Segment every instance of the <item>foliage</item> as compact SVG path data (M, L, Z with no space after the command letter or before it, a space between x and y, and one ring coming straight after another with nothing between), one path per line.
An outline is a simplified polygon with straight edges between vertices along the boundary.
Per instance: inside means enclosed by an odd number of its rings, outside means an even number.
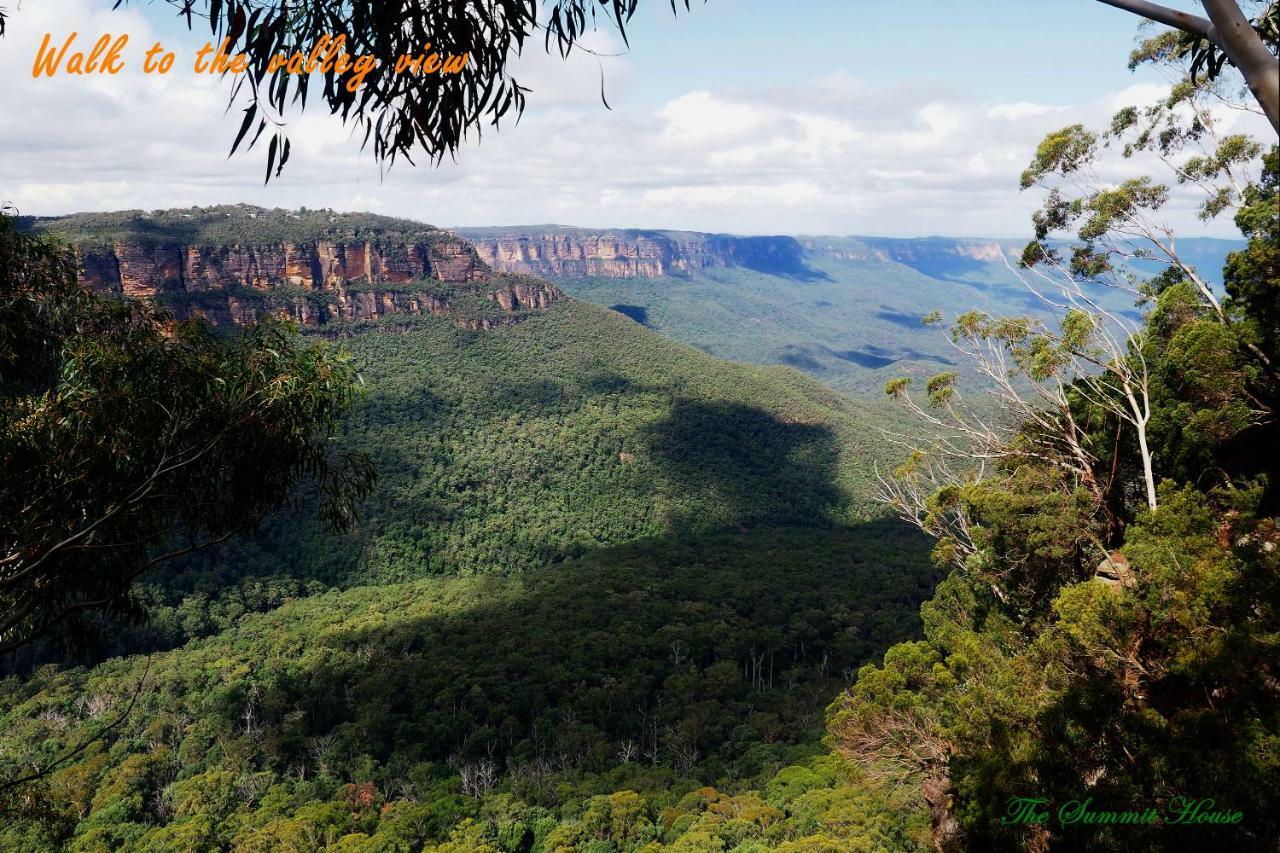
M946 469L917 453L900 472L909 484L922 471L944 472L933 495L905 486L892 494L918 524L939 538L934 554L956 567L922 610L925 640L890 648L881 665L863 668L853 689L831 707L832 745L890 785L913 780L930 808L934 839L942 849L1171 850L1224 846L1265 851L1279 835L1280 723L1275 650L1280 640L1280 542L1274 449L1280 441L1274 349L1277 283L1274 264L1277 153L1266 155L1261 181L1240 185L1260 147L1250 142L1215 141L1205 157L1182 151L1177 166L1197 180L1227 182L1227 193L1206 186L1211 215L1233 208L1250 244L1227 259L1225 297L1184 260L1150 215L1163 203L1164 189L1145 177L1108 187L1090 178L1100 138L1078 125L1048 137L1023 180L1028 186L1055 174L1082 192L1070 197L1051 184L1025 263L1057 271L1070 304L1057 333L1038 329L1032 321L971 315L957 317L953 334L995 341L984 351L992 364L1036 378L1063 369L1062 347L1075 351L1101 323L1120 322L1088 298L1088 288L1103 282L1132 289L1143 310L1141 323L1090 365L1073 365L1059 393L1032 406L1016 383L997 386L1012 428L982 436L976 428L935 445L971 467ZM1121 826L1053 818L1058 806L1089 799L1096 811L1154 808L1160 820ZM1141 121L1161 125L1168 110L1199 124L1188 136L1162 135L1168 157L1212 128L1176 94ZM1242 812L1239 824L1180 825L1175 817L1184 799L1213 799L1216 809ZM1144 281L1116 264L1144 238L1160 253L1168 269ZM1042 825L1008 821L1013 797L1045 797L1052 817ZM1121 112L1112 133L1138 133L1138 149L1156 144L1133 113ZM1081 239L1068 261L1043 240L1070 227ZM954 376L932 382L932 410L950 410ZM1106 400L1107 390L1142 398L1132 419ZM1143 480L1158 484L1159 499L1145 500ZM941 425L948 420L920 405L916 410ZM900 380L886 390L902 399L908 386Z
M5 473L0 500L0 651L12 649L57 627L64 641L85 640L87 611L137 612L129 593L134 578L156 563L252 527L286 500L299 480L310 475L320 482L326 519L348 524L371 475L362 462L332 466L326 439L355 394L354 371L348 359L322 345L301 345L287 328L269 323L254 327L232 342L213 338L201 324L170 324L163 315L139 303L92 295L76 282L74 258L51 239L21 234L6 216L0 220L0 328L0 457Z
M923 824L911 801L868 792L818 742L824 705L856 666L916 629L914 611L931 574L894 523L841 530L763 529L625 544L512 577L434 578L307 597L240 621L215 637L151 657L117 659L94 668L41 669L27 679L0 681L0 767L44 764L115 712L141 681L145 686L125 727L46 779L41 810L10 797L0 839L2 849L151 849L197 838L210 849L257 850L356 844L353 833L368 835L368 849L420 849L427 841L449 850L589 849L604 841L623 851L654 842L682 850L720 838L727 848L754 838L769 845L819 835L902 850L921 840Z
M304 111L317 86L325 108L371 145L376 160L389 166L402 157L410 162L420 153L436 163L454 154L473 132L478 137L486 123L496 129L509 113L521 114L528 90L519 84L507 65L541 29L545 47L567 56L601 17L626 39L626 27L638 7L638 0L554 0L544 7L534 0L467 0L457 3L318 0L301 6L284 0L167 0L191 28L208 26L213 45L223 45L228 56L244 55L244 71L236 73L228 111L245 91L247 101L232 152L246 140L252 148L268 130L267 180L281 172L292 149L285 127L290 110ZM398 69L400 56L435 57L455 72L433 69L429 60L418 71ZM336 61L339 51L349 57L350 67L340 67ZM4 12L0 9L0 32L3 36ZM681 2L669 0L674 14ZM130 0L116 0L115 7L125 6ZM296 73L305 64L312 72ZM328 47L334 56L325 61Z

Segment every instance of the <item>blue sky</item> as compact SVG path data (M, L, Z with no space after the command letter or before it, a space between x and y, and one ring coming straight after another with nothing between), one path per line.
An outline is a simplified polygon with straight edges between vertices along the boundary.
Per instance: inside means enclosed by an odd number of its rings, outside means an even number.
M1136 17L1090 0L936 0L910 3L866 0L712 0L673 17L665 0L642 5L631 34L631 57L643 82L635 95L643 101L660 102L701 86L761 87L799 82L839 70L885 83L927 81L977 93L994 100L1078 102L1121 87L1134 79L1151 79L1151 74L1133 74L1125 67L1138 24Z
M8 122L0 128L0 196L30 213L52 214L91 209L150 208L233 202L375 211L446 225L502 225L551 222L597 227L656 227L742 233L1023 236L1037 197L1017 190L1017 176L1046 132L1077 122L1102 127L1119 106L1151 101L1165 84L1151 72L1132 74L1126 67L1139 19L1092 0L944 0L892 4L870 0L711 0L673 18L667 0L646 0L632 25L630 51L620 56L578 55L566 63L535 48L518 61L519 79L534 90L521 123L490 134L439 168L399 166L383 174L336 119L320 112L286 116L295 147L284 177L263 187L261 151L226 158L236 123L225 115L227 83L195 76L183 63L208 36L188 33L165 3L133 3L123 11L111 11L112 0L29 0L11 13L10 33L0 44L0 71L9 82L0 101L8 116L39 113L59 116L55 122ZM131 33L133 62L158 37L179 54L179 68L166 78L144 77L133 70L109 79L31 79L30 62L41 35L71 31ZM1231 234L1231 223L1196 224L1192 199L1178 196L1167 215L1181 233ZM622 51L617 36L603 31L588 42L602 55ZM612 111L599 103L602 67Z

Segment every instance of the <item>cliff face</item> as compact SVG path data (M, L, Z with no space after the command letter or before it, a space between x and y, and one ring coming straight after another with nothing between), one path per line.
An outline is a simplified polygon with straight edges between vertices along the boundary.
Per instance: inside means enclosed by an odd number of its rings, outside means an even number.
M1026 241L936 238L902 239L883 238L805 237L799 239L804 251L808 256L829 257L858 262L893 262L915 267L921 265L942 267L951 264L982 263L1003 263L1004 258L1017 260Z
M788 237L739 237L688 232L612 231L595 232L579 229L514 229L509 232L496 232L490 229L462 229L484 262L497 271L558 278L591 277L625 278L676 275L714 267L740 267L784 273L803 269L803 249L795 239Z
M373 320L393 314L456 316L451 292L493 304L482 316L455 317L468 328L488 328L512 320L517 312L545 308L564 296L550 283L492 274L469 244L442 231L423 235L372 239L334 239L256 244L197 245L139 235L118 237L105 246L100 242L77 244L81 279L92 288L139 298L159 298L179 319L199 315L215 326L251 323L268 314L286 315L302 325L319 326L335 320Z
M603 277L614 278L677 276L702 269L740 267L791 277L811 277L815 274L805 261L824 257L866 263L896 263L940 273L990 263L1003 264L1002 258L1017 259L1023 244L1012 241L929 238L917 239L895 239L844 237L747 237L689 232L623 230L597 231L550 226L503 229L459 229L472 242L480 258L494 270L555 278Z

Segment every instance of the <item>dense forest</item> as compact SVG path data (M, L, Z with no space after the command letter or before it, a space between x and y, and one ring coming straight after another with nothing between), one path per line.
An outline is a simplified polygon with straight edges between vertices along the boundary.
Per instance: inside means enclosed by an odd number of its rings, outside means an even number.
M643 539L750 530L763 525L838 529L875 519L881 511L873 500L873 463L890 452L867 409L787 369L736 366L665 340L610 311L570 302L509 327L473 333L444 318L406 318L354 325L345 341L367 383L362 402L343 425L342 444L368 453L381 475L378 487L366 502L361 530L339 538L328 534L308 505L268 520L261 536L220 544L170 568L144 588L153 616L145 626L112 632L120 652L140 633L150 643L178 644L197 632L230 626L237 615L322 587L390 583L441 574L506 574L546 566L611 545Z
M1143 33L1129 63L1167 73L1171 86L1095 128L1073 123L1044 136L1019 179L1037 203L1022 252L951 276L925 262L849 269L837 255L786 271L716 267L631 285L591 277L571 285L603 306L568 298L548 282L486 270L475 249L450 232L373 215L235 207L70 216L37 222L0 219L0 850L453 853L841 853L845 851L1275 851L1280 829L1280 149L1239 129L1280 125L1280 4L1202 0L1207 19L1152 4L1102 0L1177 28ZM461 102L400 89L387 103L325 94L372 133L376 157L455 151L475 116L433 121L459 105L520 113L523 91L505 76L506 43L494 43ZM1194 197L1201 221L1230 220L1244 239L1223 259L1200 256L1167 225L1168 208ZM428 32L438 4L359 19L392 41ZM549 26L565 52L585 32L585 0L561 0ZM208 23L243 35L244 5L210 3ZM824 385L797 367L859 393L886 377L879 406ZM289 157L280 127L269 135L268 180ZM536 21L519 17L496 31L519 41ZM260 53L285 31L249 27ZM253 100L240 129L267 128ZM619 29L637 4L611 0Z
M917 607L937 579L922 536L881 516L872 499L872 461L889 453L867 410L789 369L736 366L663 338L606 309L569 301L510 326L474 333L443 317L398 318L341 327L366 389L336 441L368 452L381 475L356 532L330 534L312 512L313 495L267 521L259 535L220 544L148 576L137 594L149 617L142 623L104 622L98 655L127 655L95 666L39 668L4 681L5 735L0 757L10 768L55 767L43 781L8 794L23 816L2 831L4 849L318 849L418 850L427 843L453 850L629 849L650 842L688 849L795 842L798 850L926 843L929 823L917 797L873 792L822 745L824 709L857 668L918 630ZM10 662L21 669L49 657L38 644Z

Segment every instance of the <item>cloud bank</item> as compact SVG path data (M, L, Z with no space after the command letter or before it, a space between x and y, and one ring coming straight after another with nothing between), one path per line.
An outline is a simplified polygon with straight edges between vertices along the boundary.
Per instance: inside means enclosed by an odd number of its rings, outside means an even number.
M1083 104L992 102L941 83L886 87L841 73L765 90L695 88L654 108L629 95L645 86L625 57L576 56L566 63L535 50L520 59L518 79L533 90L521 121L490 131L439 167L399 165L383 174L336 118L315 111L288 121L295 150L283 177L263 187L263 152L227 156L238 114L226 112L227 82L193 75L188 60L204 38L173 44L179 63L167 77L139 74L141 53L159 36L137 7L115 12L87 0L47 0L13 11L9 34L0 42L6 121L0 127L0 199L37 214L234 202L376 211L450 226L554 222L592 226L659 227L742 233L1024 235L1038 196L1017 191L1017 178L1046 132L1076 122L1099 127L1123 104L1148 102L1160 92L1150 85L1130 86ZM65 33L71 20L82 34L129 32L129 68L115 77L31 78L31 63L44 32ZM1206 233L1195 220L1192 196L1179 193L1166 215L1184 233ZM605 33L588 44L601 55L621 48ZM600 103L603 72L613 111ZM1207 233L1230 234L1230 223L1220 222Z

